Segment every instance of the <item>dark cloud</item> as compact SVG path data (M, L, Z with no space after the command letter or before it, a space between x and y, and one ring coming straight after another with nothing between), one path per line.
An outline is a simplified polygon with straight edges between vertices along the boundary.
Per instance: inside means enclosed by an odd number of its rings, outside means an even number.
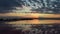
M21 5L21 4L17 2L15 1L17 0L0 0L0 13L4 13L13 12L10 10L14 10L16 9L12 7L22 6Z
M13 8L13 7L22 7L22 5L24 5L24 3L26 0L22 1L22 0L0 0L0 13L9 13L9 12L12 12L12 10L16 10L16 8ZM40 8L38 7L38 9L34 9L32 8L32 11L39 11L40 13L41 11L44 12L46 10L47 12L50 10L50 11L53 11L54 13L60 13L60 1L57 0L55 1L46 0L47 3L47 7L45 6L46 3L45 4L43 0L40 0L42 5L44 6ZM39 1L33 0L34 2L38 2ZM46 9L46 8L49 8L49 9ZM28 3L28 1L26 3ZM30 1L29 1L30 2ZM34 3L33 4L34 4ZM54 8L53 7L54 7ZM53 8L53 9L52 8Z

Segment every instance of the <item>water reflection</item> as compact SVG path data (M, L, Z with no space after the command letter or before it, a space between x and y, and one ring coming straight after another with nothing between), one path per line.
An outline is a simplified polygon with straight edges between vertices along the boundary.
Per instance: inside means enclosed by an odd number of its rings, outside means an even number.
M60 20L39 20L35 19L33 20L26 20L16 21L10 22L6 22L6 24L12 24L16 25L27 24L56 24L54 23L59 24L60 22Z

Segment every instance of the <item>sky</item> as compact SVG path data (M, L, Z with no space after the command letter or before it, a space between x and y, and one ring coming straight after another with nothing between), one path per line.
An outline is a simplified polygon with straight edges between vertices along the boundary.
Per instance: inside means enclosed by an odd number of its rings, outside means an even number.
M59 9L54 9L53 5L54 6L53 3L49 2L49 4L47 4L46 0L45 1L43 0L43 3L39 0L36 1L36 0L32 0L30 1L30 0L0 0L0 13L9 13L9 12L12 12L12 10L16 10L16 8L15 7L22 7L22 5L26 5L27 6L27 5L30 5L31 8L32 8L32 11L33 9L39 9L38 11L40 11L40 9L39 8L42 8L45 5L45 7L46 7L50 9L51 7L52 11L54 11L55 13L59 13L60 10ZM51 0L51 1L57 2L56 0L55 1L54 0ZM42 12L44 12L46 10L42 9L43 11ZM43 4L45 4L43 5ZM58 4L58 3L57 3ZM50 4L50 5L49 4ZM34 6L35 5L35 6ZM48 6L49 5L49 6ZM51 5L52 5L52 6ZM56 5L55 5L56 6ZM53 9L52 9L53 8ZM57 11L57 12L56 12Z

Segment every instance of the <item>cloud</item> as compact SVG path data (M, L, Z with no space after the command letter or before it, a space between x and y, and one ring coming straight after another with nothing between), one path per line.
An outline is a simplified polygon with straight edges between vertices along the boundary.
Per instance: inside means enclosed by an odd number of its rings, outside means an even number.
M17 0L0 0L0 13L4 13L13 12L10 10L14 10L16 9L12 7L16 7L21 6L21 4L17 2L15 1Z

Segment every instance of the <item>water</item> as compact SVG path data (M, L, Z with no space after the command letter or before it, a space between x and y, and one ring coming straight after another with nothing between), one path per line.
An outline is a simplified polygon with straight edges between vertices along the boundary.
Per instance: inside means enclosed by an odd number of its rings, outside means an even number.
M55 23L59 24L60 22L60 20L39 20L36 19L32 20L23 20L19 21L21 20L17 21L5 22L7 24L13 24L17 25L24 24L55 24Z

